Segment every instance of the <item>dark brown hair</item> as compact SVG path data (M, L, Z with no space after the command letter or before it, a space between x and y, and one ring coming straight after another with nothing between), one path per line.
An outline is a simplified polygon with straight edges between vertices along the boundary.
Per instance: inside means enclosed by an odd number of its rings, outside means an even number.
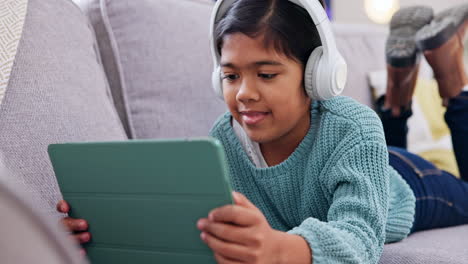
M315 25L306 10L299 6L287 0L236 0L215 27L215 39L220 55L225 35L241 33L253 38L260 36L264 36L264 43L266 48L272 48L278 52L305 65L312 51L321 44L320 38Z

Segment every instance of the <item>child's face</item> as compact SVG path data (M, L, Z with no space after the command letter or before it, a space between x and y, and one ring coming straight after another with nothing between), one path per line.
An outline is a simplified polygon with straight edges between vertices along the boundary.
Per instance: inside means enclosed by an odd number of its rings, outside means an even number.
M227 35L224 39L221 54L222 78L224 98L233 117L240 123L251 140L261 143L300 141L308 131L310 124L310 99L306 94L303 87L303 68L302 64L279 53L272 49L265 49L262 35L254 39L240 33Z

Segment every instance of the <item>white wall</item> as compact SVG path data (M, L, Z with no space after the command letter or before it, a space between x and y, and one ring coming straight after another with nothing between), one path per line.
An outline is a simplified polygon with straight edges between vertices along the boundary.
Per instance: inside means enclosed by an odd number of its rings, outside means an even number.
M332 0L333 5L334 19L335 21L341 23L360 23L373 24L373 22L369 20L365 12L364 7L364 0ZM468 1L466 0L400 0L400 5L401 7L413 5L427 5L433 7L436 13L449 7L465 3Z

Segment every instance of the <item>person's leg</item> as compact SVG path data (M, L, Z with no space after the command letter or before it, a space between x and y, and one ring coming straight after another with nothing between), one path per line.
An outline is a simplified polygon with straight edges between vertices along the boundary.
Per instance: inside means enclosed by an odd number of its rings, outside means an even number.
M458 96L462 90L468 83L468 76L466 75L463 57L464 53L464 40L468 30L468 4L466 3L445 10L435 16L432 22L419 30L416 35L416 44L423 53L427 61L433 69L435 79L437 80L440 95L444 100L445 106L449 99Z
M399 147L405 149L407 148L407 137L408 129L407 122L410 116L412 115L411 104L405 109L401 108L399 116L394 116L391 109L386 109L384 106L385 96L381 96L377 101L376 104L376 111L382 121L386 142L388 146L392 146Z
M387 79L386 96L384 102L384 107L391 110L392 115L397 117L401 114L400 110L407 108L411 101L415 86L419 70L420 58L421 52L416 48L415 35L419 30L432 21L434 14L433 9L428 6L410 6L398 10L392 17L390 24L390 33L387 39L385 50L387 67Z
M468 20L459 20L459 29L453 35L440 45L434 48L425 50L424 54L427 60L432 67L439 86L439 92L447 108L445 116L445 120L451 131L453 146L461 177L468 182L468 166L467 162L468 158L468 122L468 93L466 89L468 86L468 77L465 72L465 67L463 59L463 53L464 49L463 42L464 37L468 28ZM468 5L464 5L465 12L468 12Z
M445 118L446 122L450 129L452 138L453 147L455 154L461 178L468 182L468 92L462 92L460 95L449 100L447 110L445 114Z
M432 68L439 87L439 92L447 108L445 116L445 120L451 131L453 146L461 177L466 181L468 181L468 107L468 76L466 75L463 57L464 51L464 46L463 41L468 30L468 4L465 4L449 9L438 14L432 23L424 27L418 32L416 37L418 46L422 49L425 57ZM444 23L450 21L452 23Z
M460 180L448 173L438 169L431 163L416 155L410 153L400 148L389 147L389 156L390 164L405 180L414 192L416 199L416 213L412 231L413 232L436 228L446 227L468 223L468 183Z
M429 23L433 20L434 13L432 8L428 6L409 6L401 9L393 15L390 24L390 33L386 41L386 45L385 49L387 69L387 83L384 96L377 95L376 110L382 121L386 139L387 145L396 146L403 148L407 148L407 135L408 131L407 122L408 118L412 115L411 108L411 102L419 70L421 52L417 49L414 37L417 31Z

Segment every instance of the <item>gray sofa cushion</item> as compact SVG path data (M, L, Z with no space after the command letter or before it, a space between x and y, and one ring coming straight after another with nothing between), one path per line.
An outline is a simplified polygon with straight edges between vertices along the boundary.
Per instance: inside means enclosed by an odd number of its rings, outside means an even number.
M436 229L422 232L414 233L404 240L400 242L386 245L381 259L379 264L457 264L468 263L468 225L441 229Z
M22 36L3 103L0 107L0 151L3 155L5 164L14 174L18 176L31 196L36 197L37 206L52 214L55 212L55 204L61 197L47 153L47 144L54 143L76 141L119 140L126 139L122 126L110 99L105 76L96 53L96 45L93 32L82 12L72 2L65 0L29 0L28 8Z
M367 76L368 72L378 70L385 69L385 61L384 50L387 33L387 29L373 26L360 25L359 28L355 25L337 24L333 24L333 29L336 37L337 47L342 54L348 65L348 79L347 84L344 90L343 95L349 96L368 106L372 106L371 96L367 80Z
M224 103L217 99L211 87L211 74L212 68L209 50L209 20L213 2L205 0L176 0L130 1L88 0L80 2L95 27L103 60L111 85L112 91L121 101L118 105L121 112L120 116L125 116L123 111L128 110L128 118L134 138L205 136L218 116L225 111Z

